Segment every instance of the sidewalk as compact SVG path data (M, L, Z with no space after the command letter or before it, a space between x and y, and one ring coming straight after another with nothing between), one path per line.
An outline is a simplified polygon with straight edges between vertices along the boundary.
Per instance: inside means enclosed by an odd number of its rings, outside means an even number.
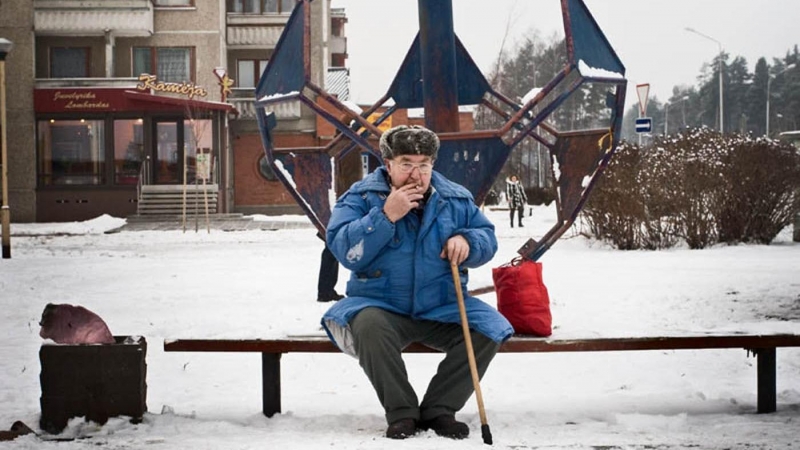
M207 221L204 215L197 216L186 216L185 230L204 230L208 228L221 231L271 230L288 229L313 228L312 222L300 216L293 216L288 220L279 216L272 218L268 216L258 216L257 220L251 216L244 216L240 214L211 214ZM183 216L168 216L156 216L150 217L134 216L128 217L126 223L122 226L105 233L115 233L125 231L151 231L184 230Z
M131 216L127 218L120 218L105 215L92 219L79 222L17 223L11 223L11 237L61 236L74 236L90 234L109 234L127 231L156 231L183 230L183 219L181 215ZM251 216L245 216L241 214L217 214L209 216L208 225L205 216L198 216L196 222L194 216L186 216L186 231L194 230L196 225L198 231L207 229L207 225L211 230L224 231L271 230L314 228L309 219L300 215L270 216L261 215Z

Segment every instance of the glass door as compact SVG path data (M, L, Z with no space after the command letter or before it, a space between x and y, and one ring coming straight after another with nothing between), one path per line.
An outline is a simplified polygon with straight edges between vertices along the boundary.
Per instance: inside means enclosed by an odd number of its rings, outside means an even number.
M154 131L154 162L153 167L154 175L153 179L155 184L179 184L182 182L184 149L183 118L176 118L174 119L155 119L153 123Z

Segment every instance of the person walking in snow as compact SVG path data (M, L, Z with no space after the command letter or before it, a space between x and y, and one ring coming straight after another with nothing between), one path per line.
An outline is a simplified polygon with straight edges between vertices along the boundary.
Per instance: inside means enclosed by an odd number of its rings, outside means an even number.
M461 274L462 291L467 293L468 269L489 263L498 248L493 225L476 206L469 191L432 169L440 145L435 133L423 127L402 125L383 132L379 144L385 165L353 185L336 203L328 224L326 237L329 247L340 263L352 272L347 285L346 296L324 314L322 324L330 339L344 352L356 357L371 382L384 409L388 425L386 437L402 440L422 430L432 429L438 435L456 439L466 438L470 432L467 424L455 420L455 413L463 407L474 391L450 263L458 264ZM466 296L465 302L479 376L483 376L501 343L513 334L512 326L496 309L474 297ZM414 341L446 353L421 402L409 382L401 351Z
M506 179L506 194L510 211L510 224L512 229L514 226L514 219L515 211L518 212L518 223L519 227L523 227L522 219L523 219L525 205L527 204L527 197L523 187L519 181L516 175L512 175Z

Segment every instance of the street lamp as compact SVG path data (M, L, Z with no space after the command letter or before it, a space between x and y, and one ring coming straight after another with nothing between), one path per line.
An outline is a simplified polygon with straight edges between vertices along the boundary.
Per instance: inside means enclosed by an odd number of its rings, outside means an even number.
M770 91L772 78L782 74L787 71L792 69L797 65L794 63L788 65L782 70L775 74L768 74L767 92L766 101L766 121L765 136L769 138L770 122Z
M2 259L8 259L11 257L10 252L10 209L8 205L8 190L7 137L6 97L5 66L5 60L6 56L11 50L13 46L12 42L4 38L0 38L0 163L2 166L1 179L2 177L2 206L0 210L0 215L2 238Z
M718 70L719 72L719 127L720 133L724 133L724 128L723 121L724 123L723 92L723 69L722 65L723 53L723 47L720 41L717 40L690 27L686 27L685 30L696 34L718 44L719 48Z

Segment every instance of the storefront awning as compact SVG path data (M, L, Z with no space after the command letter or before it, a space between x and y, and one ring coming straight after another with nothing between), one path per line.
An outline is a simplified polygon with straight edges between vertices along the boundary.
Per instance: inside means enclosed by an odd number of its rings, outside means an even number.
M127 98L136 102L145 102L162 106L177 106L175 107L203 110L212 110L238 113L234 105L227 103L208 101L193 99L188 99L158 95L154 95L147 93L136 91L127 90L122 93Z
M34 89L34 104L36 113L74 113L72 114L146 111L167 111L182 112L195 110L200 111L221 111L238 114L234 104L202 100L196 98L178 97L151 94L147 91L137 91L130 88L97 88L75 87L62 87L60 88L44 88Z

